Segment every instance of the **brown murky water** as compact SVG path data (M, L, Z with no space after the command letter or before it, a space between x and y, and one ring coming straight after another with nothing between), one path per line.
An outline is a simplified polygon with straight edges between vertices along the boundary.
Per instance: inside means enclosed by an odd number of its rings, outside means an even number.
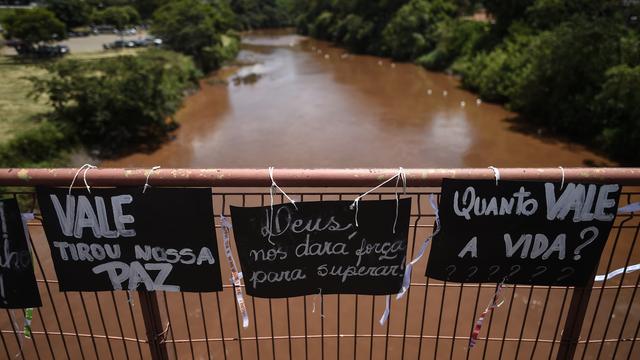
M254 63L228 75L228 83L217 81L222 75L203 81L201 90L187 99L184 107L176 116L182 124L174 140L152 154L138 154L103 163L102 167L208 167L262 168L272 165L278 167L485 167L490 165L506 167L567 166L581 166L585 164L609 164L607 160L592 153L579 146L537 135L512 120L516 116L497 104L476 104L476 96L459 88L459 81L445 74L428 72L412 64L394 64L390 60L371 56L357 56L323 42L281 32L269 32L245 35L240 60Z
M134 155L100 164L104 167L268 167L390 167L581 166L587 164L611 164L607 160L576 145L543 136L511 120L515 115L494 104L476 103L476 96L458 88L458 80L445 74L431 73L411 64L395 64L384 58L351 55L329 44L281 32L246 34L240 59L252 65L229 68L202 82L202 89L188 98L178 117L182 125L173 140L152 153ZM444 284L424 278L425 258L415 266L409 297L393 303L388 329L376 323L384 308L384 297L343 295L324 297L322 318L319 299L313 296L271 300L246 297L250 320L249 329L239 327L232 289L217 294L158 294L163 324L171 324L166 335L178 344L168 344L170 358L214 358L281 359L387 358L430 359L529 358L544 359L555 356L558 347L550 342L560 338L572 290L509 286L504 292L505 304L495 312L482 331L495 340L468 350L468 336L473 322L491 299L494 288L475 285ZM35 313L34 330L57 329L59 322L66 333L66 345L72 358L78 358L81 351L109 358L148 356L146 343L139 346L131 338L146 338L137 296L129 306L126 293L59 293L53 283L49 292L56 302L58 314L52 313L47 287L40 283L45 307ZM638 272L624 278L625 289L616 296L616 288L594 291L587 318L582 337L594 339L622 337L632 339L639 320L640 305L633 290ZM602 259L615 252L612 262L602 261L598 274L640 261L636 218L613 230ZM41 226L33 224L31 230L44 270L37 269L38 278L55 278ZM431 230L433 215L412 217L410 236L414 254ZM225 205L256 205L268 200L268 196L227 196ZM128 340L81 337L76 339L75 330L81 333L124 335ZM578 354L594 359L602 342L580 347ZM51 336L51 348L63 358L65 345L59 336ZM618 357L626 358L634 343L629 341L620 344ZM616 342L604 342L602 357L612 356ZM48 342L39 334L37 347L46 358ZM430 215L426 197L414 198L414 215L418 200ZM218 214L222 205L222 197L216 194L213 203ZM221 258L224 280L229 277L227 263ZM219 254L223 254L221 233L217 231ZM608 287L620 285L620 277L607 282ZM27 358L35 353L32 345L26 344ZM320 200L319 196L306 195L304 200ZM204 337L228 340L203 342ZM337 195L325 195L324 200L337 199ZM637 346L632 355L640 356ZM4 320L3 329L10 327Z

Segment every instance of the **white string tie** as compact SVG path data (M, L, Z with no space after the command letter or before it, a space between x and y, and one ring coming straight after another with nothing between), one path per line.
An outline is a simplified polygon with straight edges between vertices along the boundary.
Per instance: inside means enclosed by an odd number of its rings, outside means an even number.
M271 241L272 231L273 217L274 209L273 211L274 203L274 189L276 189L286 197L294 207L297 211L298 210L297 206L294 200L287 195L277 184L274 179L273 171L275 167L271 166L268 169L271 182L270 189L269 187L270 195L270 206L269 223L267 227L268 229L268 241L271 245L275 245L275 243Z
M496 183L496 187L497 186L500 179L500 174L499 169L493 166L489 166L488 168L492 170L494 173Z
M385 310L378 323L382 326L386 323L390 315L391 303L391 297L390 295L386 295L385 300Z
M410 286L410 282L412 270L413 266L417 263L424 254L431 240L439 233L440 229L440 223L439 212L436 200L434 194L430 194L429 201L431 206L434 211L435 219L435 228L430 236L426 238L414 259L406 266L404 275L402 288L396 296L396 300L400 299L405 295L408 290Z
M402 181L403 190L403 194L406 195L407 183L406 174L403 168L401 166L398 171L398 176L396 179L396 185L395 183L396 189L395 196L396 202L395 215L393 229L393 233L394 235L396 231L396 227L398 216L399 203L398 190L397 192L398 186L400 181Z
M613 278L622 274L626 274L640 270L640 264L634 264L636 265L631 265L621 268L614 270L607 274L594 276L595 277L594 281L598 282L601 281L605 281Z
M158 166L155 166L151 168L151 169L147 174L145 183L143 189L142 193L144 194L145 193L147 189L151 187L151 185L149 185L149 179L151 175L154 171L158 170L162 167Z
M231 275L231 284L233 285L238 309L242 316L243 322L243 328L247 328L249 325L249 319L241 284L242 274L238 269L233 256L230 244L230 235L232 228L232 226L224 215L220 213L220 221L223 234L225 255L226 255Z
M561 184L560 189L562 190L564 186L565 180L565 172L563 167L562 166L558 166L559 170L560 169L562 173Z
M350 206L351 211L355 209L355 224L358 228L358 204L361 199L372 192L373 192L380 188L392 180L396 179L396 213L394 223L393 233L395 234L395 226L397 221L398 213L399 200L397 194L397 188L400 180L402 180L404 193L406 194L406 189L407 185L406 174L403 168L400 167L397 173L388 179L384 181L375 187L362 194L355 198L353 202Z
M618 209L618 214L624 214L636 212L640 211L640 202L636 202L624 206Z
M86 177L88 170L97 168L97 167L90 164L84 164L79 168L74 176L70 185L68 195L71 195L71 192L74 184L80 172L84 170L83 177L84 183L87 190L90 194L90 186L88 185Z
M319 315L323 318L325 317L323 312L322 301L323 303L322 296L322 289L318 287L319 293L314 296L312 311L312 313L315 313L316 311L316 301L318 297L320 298L321 314Z

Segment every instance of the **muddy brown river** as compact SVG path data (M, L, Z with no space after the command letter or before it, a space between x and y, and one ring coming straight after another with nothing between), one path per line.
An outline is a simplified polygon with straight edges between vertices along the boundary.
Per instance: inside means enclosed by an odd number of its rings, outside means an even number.
M173 139L154 151L103 162L100 167L265 168L269 166L310 168L379 167L539 167L608 165L612 162L578 145L549 136L542 130L526 126L502 106L480 102L474 94L461 89L455 76L429 72L415 65L369 56L352 55L343 49L283 30L245 34L238 60L242 65L230 66L202 81L200 90L187 98L177 117L181 124ZM425 257L415 266L410 294L401 301L394 300L388 327L377 324L384 307L384 297L343 295L313 296L269 300L246 297L250 324L246 330L240 326L232 288L213 294L158 293L161 321L160 339L166 339L169 358L288 359L402 359L499 359L546 359L555 356L573 290L562 288L507 286L502 295L506 302L485 321L481 337L489 335L490 341L481 340L474 349L468 349L470 328L491 299L495 285L447 284L425 278ZM56 282L39 284L45 307L34 313L35 344L41 357L48 358L52 349L58 357L112 359L149 357L148 344L135 342L136 338L147 339L139 299L134 293L129 303L127 293L58 293ZM638 272L625 277L620 291L620 277L606 283L610 288L594 290L580 340L599 341L578 347L578 358L637 357L640 353L631 340L617 344L599 339L636 337L640 314L640 304L634 291ZM640 261L635 217L622 226L619 218L604 252L598 274ZM432 230L433 215L425 195L414 196L409 240L414 254ZM41 226L36 223L29 226L42 267L36 267L38 279L56 280ZM253 205L268 204L268 195L213 195L216 214L223 205ZM216 232L224 280L230 277L222 246L222 233ZM17 351L17 342L9 332L1 340L7 343L12 357ZM31 340L23 346L27 359L37 355ZM65 336L43 334L45 328L55 333L61 325ZM1 323L4 330L12 328L6 315ZM305 195L304 200L321 200L320 195ZM213 189L217 194L241 189ZM423 215L417 216L417 202L421 202ZM328 194L321 199L338 199L338 195ZM55 300L56 311L51 307L50 296ZM631 198L620 200L625 205Z
M327 43L282 32L246 34L238 60L254 64L237 69L227 69L203 82L200 91L189 97L177 115L181 125L172 141L153 153L132 155L118 160L103 163L102 167L147 167L158 165L165 167L217 168L232 167L236 168L293 167L311 168L324 167L484 167L492 165L502 167L578 166L594 164L609 164L607 160L576 145L538 134L538 129L528 128L515 120L515 115L498 105L477 102L476 95L460 89L457 78L441 73L429 72L413 64L393 62L384 58L354 55Z

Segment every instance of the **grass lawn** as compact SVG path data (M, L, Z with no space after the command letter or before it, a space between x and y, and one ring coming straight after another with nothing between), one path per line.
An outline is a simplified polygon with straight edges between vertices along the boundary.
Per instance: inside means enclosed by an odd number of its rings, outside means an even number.
M33 76L46 76L47 72L35 63L21 60L15 56L0 55L0 144L5 142L17 133L36 126L43 115L47 113L50 109L45 97L35 100L27 95L32 91L31 82L25 78ZM70 58L89 61L101 58L134 54L140 50L134 49L123 49L125 50L71 54L65 58Z
M37 118L48 111L49 107L46 103L46 99L41 99L37 102L27 96L32 89L31 82L24 77L31 76L46 76L46 71L34 65L19 62L12 56L0 56L0 86L0 143L4 142L18 132L29 127L34 126L37 122Z

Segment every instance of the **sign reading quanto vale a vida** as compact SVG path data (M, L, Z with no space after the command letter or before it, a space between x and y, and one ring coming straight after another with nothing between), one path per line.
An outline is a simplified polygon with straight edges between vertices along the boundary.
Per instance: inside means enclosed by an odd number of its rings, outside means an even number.
M272 213L270 207L231 207L234 235L243 273L245 287L248 294L256 297L275 298L315 294L360 294L377 295L398 293L402 285L406 252L411 199L401 199L397 205L396 200L360 201L356 210L349 201L304 202L295 204L274 205Z
M218 255L214 228L211 190L192 188L153 188L143 193L140 187L132 188L91 189L91 194L84 190L74 190L68 195L68 189L54 188L37 188L37 194L44 225L61 291L152 290L196 292L220 291L222 287Z
M502 282L517 284L575 286L584 286L593 275L614 220L617 210L620 186L616 184L565 184L546 182L498 181L470 181L444 179L442 187L442 196L439 208L441 228L433 240L426 275L441 280L460 282Z

